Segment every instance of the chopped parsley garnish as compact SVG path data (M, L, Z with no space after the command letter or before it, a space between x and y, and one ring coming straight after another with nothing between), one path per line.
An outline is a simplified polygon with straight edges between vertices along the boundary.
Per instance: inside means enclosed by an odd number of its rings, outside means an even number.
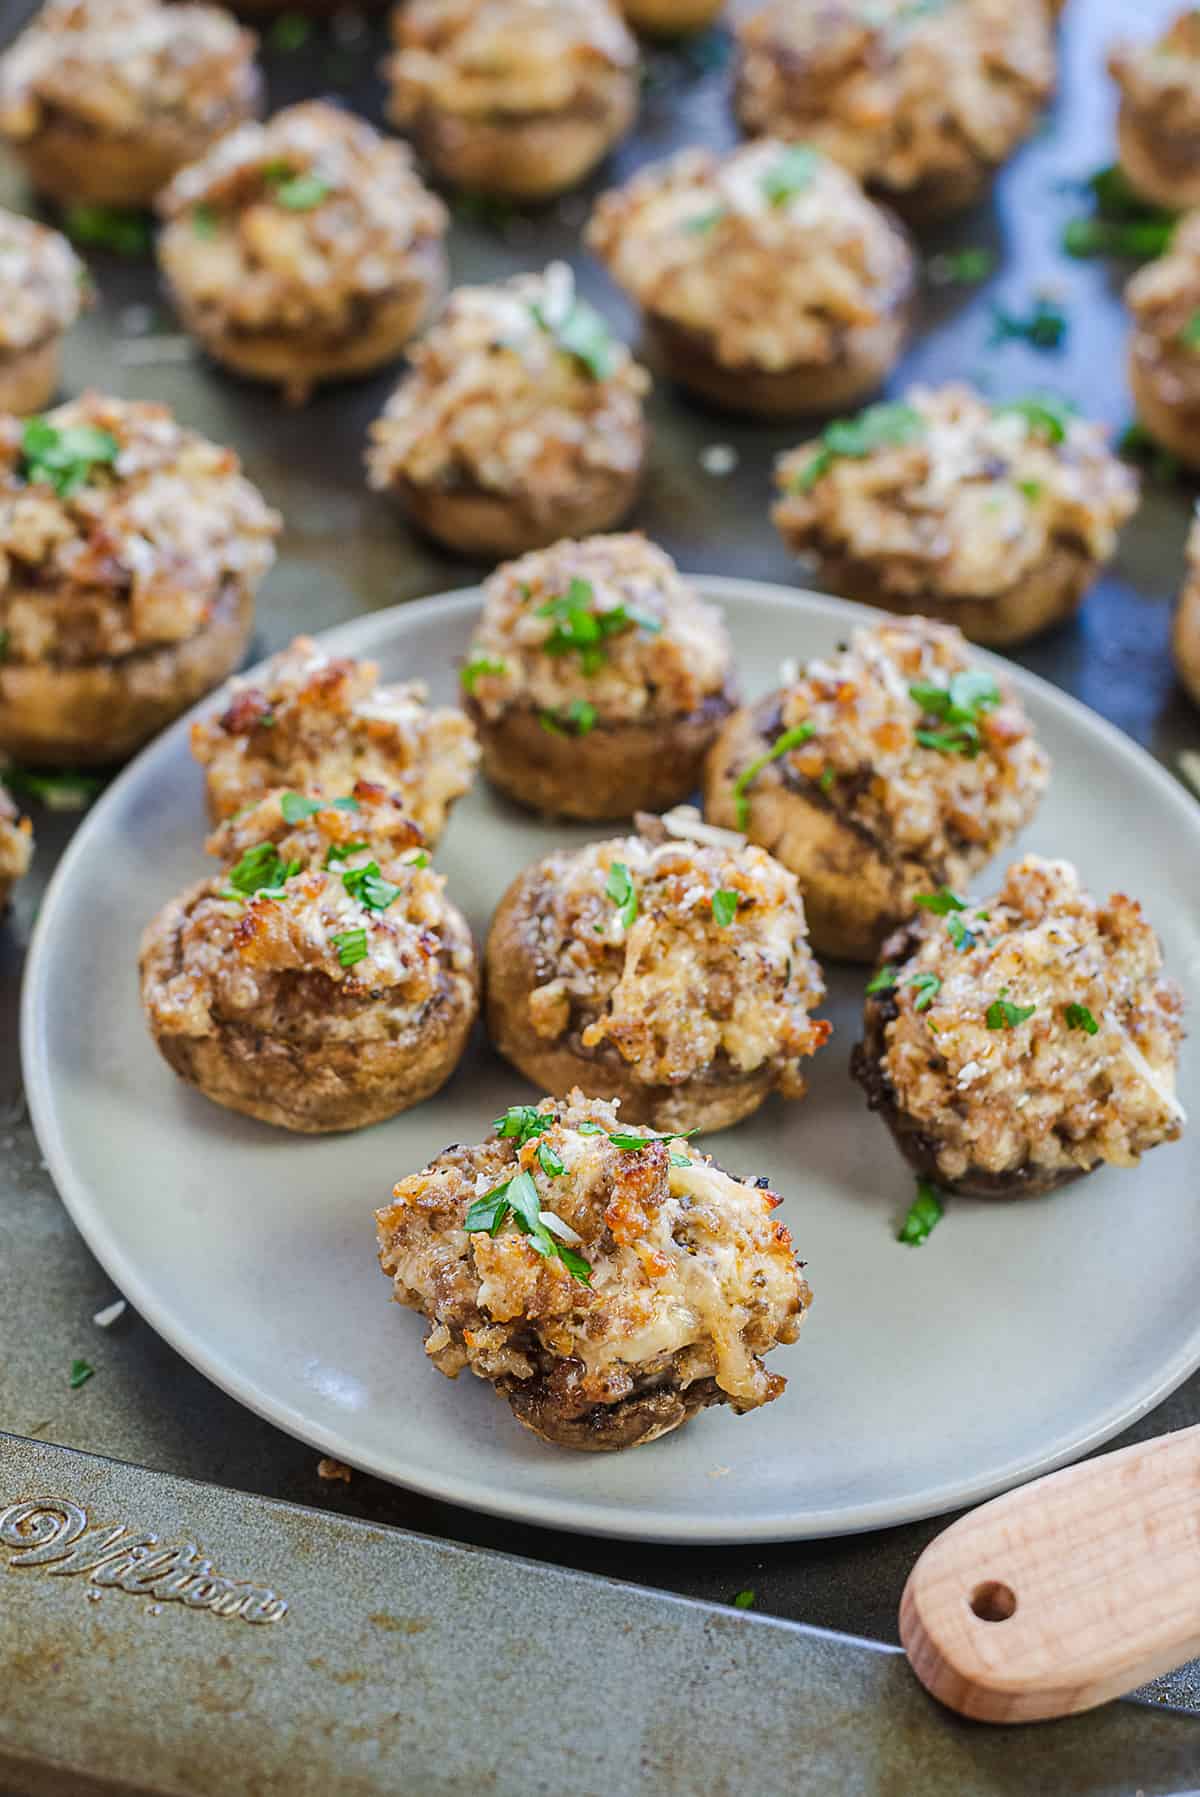
M544 1112L532 1105L510 1106L503 1115L494 1120L494 1127L500 1138L515 1139L518 1148L540 1135L556 1121L554 1112Z
M530 309L537 324L551 335L561 351L574 357L594 380L608 379L616 364L616 346L607 322L601 313L576 293L561 318L552 318L542 304L533 304Z
M921 1245L925 1243L934 1228L945 1214L941 1195L933 1184L925 1180L918 1180L916 1197L907 1212L897 1233L897 1240L908 1245Z
M938 253L930 257L926 265L927 276L934 285L944 286L957 285L976 285L987 279L996 265L995 252L983 247L970 247Z
M57 426L44 416L32 416L25 420L22 432L20 474L28 484L49 484L60 499L69 498L87 483L95 467L113 465L119 452L118 440L109 432L88 424Z
M93 1366L84 1359L74 1359L71 1364L69 1376L69 1385L72 1390L78 1389L94 1376L95 1370Z
M868 407L856 417L834 420L822 433L815 452L803 469L792 479L791 490L798 493L809 492L838 458L864 459L878 448L903 445L914 441L925 433L926 423L921 414L912 407L899 402L884 402Z
M1018 489L1027 500L1034 504L1041 497L1043 490L1042 483L1032 479L1019 479L1016 484Z
M362 867L347 870L342 876L343 885L348 894L369 910L383 911L399 896L401 888L383 877L377 862L373 860Z
M142 211L87 203L80 203L69 206L63 214L63 227L67 235L75 242L86 247L104 248L124 257L137 258L148 254L153 240L153 223L150 214Z
M684 221L682 229L691 234L705 234L714 229L725 215L726 209L722 206L716 206L702 213L695 214Z
M719 888L714 892L712 900L712 915L715 923L720 927L727 927L732 924L737 912L740 895L734 890Z
M216 236L218 221L217 214L213 207L205 203L199 203L192 207L190 217L194 234L202 239L211 240Z
M803 145L792 145L785 149L760 178L760 187L764 196L773 207L782 207L811 184L822 161L819 153L810 147Z
M884 964L877 971L866 985L865 991L868 996L888 991L893 990L897 983L897 970L893 964Z
M917 895L914 902L918 907L928 910L936 915L945 916L952 912L962 912L968 908L966 903L944 884L935 894L923 894Z
M1179 342L1191 350L1200 350L1200 310L1196 310L1179 333Z
M1068 1028L1072 1030L1082 1030L1090 1036L1096 1035L1099 1030L1099 1024L1088 1007L1078 1003L1069 1003L1065 1008L1065 1018Z
M101 776L75 772L44 773L18 768L9 768L3 772L3 782L13 791L43 804L48 810L65 813L84 811L103 789L104 781Z
M836 777L835 770L828 766L822 770L818 784L820 791L827 796L834 784Z
M964 922L959 913L951 912L946 919L947 932L953 946L961 952L969 952L977 945L977 936Z
M1140 261L1160 256L1169 248L1179 216L1174 212L1141 199L1117 164L1098 170L1085 184L1093 203L1093 212L1070 219L1062 232L1062 247L1068 254L1080 258L1107 256Z
M288 210L304 211L315 209L332 191L331 184L311 170L295 172L286 164L272 164L263 170L263 177L276 203Z
M539 1164L548 1177L556 1178L564 1175L566 1171L565 1165L561 1159L545 1140L539 1140L536 1151Z
M681 1139L685 1140L698 1133L696 1129L686 1131L658 1132L648 1131L644 1132L624 1131L605 1132L614 1146L624 1151L639 1151L654 1143Z
M1010 1029L1026 1021L1036 1010L1036 1004L1021 1006L1009 1001L1007 996L1008 988L1001 988L997 998L989 1006L985 1014L986 1027L991 1030Z
M995 415L1016 415L1024 419L1029 432L1042 435L1050 445L1058 445L1065 441L1075 409L1063 396L1050 393L1040 393L998 405L994 409Z
M477 680L481 677L491 675L503 675L508 672L505 661L484 656L478 656L467 662L461 670L460 681L467 694L473 694Z
M576 698L565 711L543 711L539 713L539 725L549 733L562 736L584 736L594 728L596 721L596 709L590 702Z
M754 1589L745 1589L738 1592L732 1600L733 1607L743 1610L751 1609L755 1605L756 1595Z
M367 933L365 927L358 927L335 934L331 939L334 946L338 952L339 961L342 967L348 968L367 958L368 952Z
M638 901L637 892L627 866L621 862L614 862L610 868L605 887L605 895L616 905L618 917L623 929L628 932L638 916Z
M737 828L743 832L749 827L750 811L749 789L763 769L782 756L805 743L815 734L816 726L809 720L800 725L783 732L764 753L753 760L738 776L733 785Z
M919 972L905 982L917 995L913 1008L918 1012L923 1012L929 1009L941 988L942 982L939 976L931 972Z
M554 619L554 628L542 645L544 652L555 657L578 652L585 677L594 674L607 658L606 641L610 637L638 627L656 635L661 629L661 622L655 617L635 611L623 604L599 610L594 609L594 589L588 580L572 577L566 594L548 600L537 608L536 616Z
M324 799L307 797L292 791L283 793L281 800L281 813L287 823L294 824L304 821L324 809L333 809L356 813L361 809L358 801L351 795L328 801Z
M278 896L288 879L300 872L301 862L294 859L286 863L282 861L274 844L270 842L263 842L246 851L228 874L229 888L223 896L230 897L249 897L261 892L269 896Z
M522 1170L471 1204L463 1225L468 1233L484 1232L496 1237L507 1218L511 1215L536 1252L544 1258L558 1258L572 1277L585 1286L590 1285L591 1268L586 1260L554 1236L543 1220L538 1191L531 1175Z
M954 674L946 687L928 683L917 683L909 687L910 698L921 707L924 715L945 725L945 729L918 728L915 733L917 743L945 754L958 754L973 758L980 752L982 741L979 724L984 713L995 708L1001 702L1001 694L994 677L980 670L967 670Z
M421 849L414 854L406 855L404 865L417 869L427 868L430 864L430 856L427 850Z
M330 844L327 848L323 866L328 869L336 863L347 860L351 855L366 849L370 846L366 841L355 841L344 844Z
M1062 307L1051 296L1038 295L1028 315L1022 316L997 305L993 307L990 344L994 346L1010 340L1022 340L1039 351L1056 351L1064 345L1068 329L1068 318Z
M7 659L10 640L10 634L7 628L0 630L0 663Z
M301 15L294 13L283 13L274 21L269 34L268 42L271 49L284 52L292 52L302 47L308 40L311 29L311 22Z

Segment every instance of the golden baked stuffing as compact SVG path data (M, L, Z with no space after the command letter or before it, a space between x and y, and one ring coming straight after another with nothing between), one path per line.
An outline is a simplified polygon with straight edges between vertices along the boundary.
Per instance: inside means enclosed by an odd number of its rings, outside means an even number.
M1121 92L1118 137L1121 168L1135 188L1148 199L1177 210L1200 204L1200 169L1195 148L1200 125L1200 13L1190 7L1180 12L1165 32L1150 42L1116 44L1108 55L1109 68Z
M970 1177L1038 1176L1039 1180L1088 1171L1098 1164L1133 1165L1147 1149L1179 1136L1185 1115L1173 1092L1183 998L1164 974L1160 945L1137 902L1119 893L1100 903L1084 891L1071 864L1029 856L1009 869L999 893L978 907L954 895L921 914L885 948L892 976L880 1067L886 1095L936 1154L936 1174L948 1183Z
M31 349L68 329L78 316L84 300L86 271L65 237L31 219L0 209L0 362L15 353Z
M782 373L798 366L829 367L844 355L847 334L872 328L907 303L913 277L913 258L904 235L833 161L811 149L764 139L721 156L692 148L638 171L626 185L599 198L586 239L648 316L702 341L707 356L720 365Z
M382 490L400 484L481 490L511 499L549 529L562 508L573 506L580 487L600 477L637 475L646 448L642 404L650 380L598 313L577 295L570 267L555 262L542 273L522 273L500 284L456 288L438 322L410 353L411 366L372 429L368 463L371 486Z
M948 209L969 203L992 172L1030 132L1055 83L1055 57L1047 17L1037 0L826 0L820 6L788 0L766 0L739 23L736 101L739 119L748 133L805 141L826 152L861 180L916 214Z
M1154 437L1190 466L1200 465L1200 211L1185 215L1174 233L1168 251L1138 271L1126 286L1124 297L1134 323L1129 352L1130 384L1141 421Z
M32 827L29 820L20 815L6 788L0 783L0 911L7 905L13 885L27 872L33 853Z
M764 1184L736 1180L684 1140L622 1130L616 1106L572 1093L564 1100L515 1107L496 1123L501 1134L475 1147L450 1149L395 1187L392 1203L377 1213L380 1264L398 1301L429 1319L425 1353L450 1378L467 1367L507 1396L519 1420L553 1442L584 1449L620 1448L655 1438L715 1401L745 1412L779 1396L786 1381L763 1366L763 1354L795 1339L812 1295L798 1268L788 1230L772 1215L781 1200Z
M440 837L453 804L470 788L479 753L469 721L458 707L427 707L427 688L419 681L381 686L376 662L328 655L311 638L299 637L257 677L234 680L223 710L192 725L192 752L205 769L210 810L215 820L226 819L279 786L297 788L308 795L333 796L350 792L360 780L383 788L417 825L430 845Z

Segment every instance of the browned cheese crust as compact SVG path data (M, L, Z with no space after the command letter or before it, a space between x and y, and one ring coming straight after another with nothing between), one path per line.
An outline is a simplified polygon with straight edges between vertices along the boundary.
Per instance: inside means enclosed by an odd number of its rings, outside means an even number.
M941 915L924 912L884 944L885 973L895 984L866 998L863 1039L853 1051L852 1070L913 1168L948 1191L984 1197L1018 1198L1043 1194L1104 1164L1134 1165L1147 1149L1179 1136L1185 1115L1174 1094L1182 997L1163 975L1160 947L1137 902L1117 893L1102 905L1082 890L1072 866L1031 856L1011 867L997 897Z
M688 150L641 170L623 187L600 197L586 239L644 313L648 339L665 374L709 400L734 410L793 416L854 403L879 387L902 351L909 330L914 271L911 247L897 223L866 198L855 181L833 162L809 149L765 139L719 157L705 150Z
M377 1213L380 1264L398 1302L428 1318L425 1354L449 1378L468 1368L507 1398L519 1422L551 1444L587 1451L611 1451L653 1441L710 1404L727 1403L740 1415L780 1396L786 1381L763 1366L763 1355L795 1340L812 1295L798 1268L788 1230L771 1214L781 1201L763 1182L738 1181L682 1140L632 1141L614 1106L575 1093L509 1114L504 1126L518 1132L471 1147L453 1147L395 1187L392 1203ZM466 1224L473 1205L520 1178L541 1223L540 1249L509 1209L492 1232ZM569 1242L570 1268L556 1248Z
M207 846L224 864L224 873L196 884L160 912L142 937L142 999L152 1036L170 1067L216 1103L295 1132L326 1133L361 1128L416 1105L443 1086L462 1056L478 1006L478 968L469 928L430 866L419 831L381 788L362 783L310 816L289 823L286 809L299 795L275 791L215 832ZM248 893L247 855L266 857L271 883Z
M841 421L779 460L773 520L787 543L808 565L823 588L885 609L943 619L988 646L1013 646L1074 615L1100 568L1115 554L1119 529L1138 507L1138 476L1110 451L1103 428L1036 399L993 406L965 384L913 389L899 403L871 409L858 420Z
M1200 706L1200 522L1194 522L1187 543L1185 577L1174 618L1172 644L1177 671L1190 696Z
M874 959L885 936L911 914L916 893L965 884L1030 820L1048 783L1049 765L1019 701L1006 683L983 680L991 688L962 736L936 714L939 700L977 676L960 632L930 620L889 618L870 629L858 628L834 655L812 662L793 683L734 715L710 751L705 778L705 817L722 828L741 828L797 875L816 951L854 961Z
M58 384L61 336L74 322L87 298L86 271L64 236L31 219L0 209L0 411L22 415L40 410L52 399Z
M105 763L123 758L228 675L240 660L250 633L255 589L272 562L279 520L241 473L236 455L179 426L165 407L89 393L32 422L0 417L0 623L6 651L0 666L0 750L22 759L55 764ZM83 443L87 451L73 468L43 479L26 446L39 432L57 446Z
M367 470L372 487L396 494L420 528L460 553L497 558L523 554L566 536L591 534L619 523L636 497L647 446L642 404L650 380L592 307L577 294L571 268L558 262L539 274L521 274L497 285L457 288L440 319L410 355L410 368L372 428Z
M645 821L642 835L553 854L528 868L510 887L493 918L486 951L487 1023L497 1049L536 1085L561 1094L576 1085L592 1096L619 1100L628 1119L660 1128L714 1130L731 1126L757 1109L773 1089L797 1099L807 1090L800 1063L828 1039L829 1025L808 1015L824 997L820 973L808 947L804 911L793 875L760 850L733 840L721 846L672 835L673 816ZM614 893L634 892L634 914L624 913Z
M158 244L160 264L184 323L212 356L243 375L280 385L290 400L301 403L318 383L361 375L394 359L435 308L445 287L445 208L416 175L407 147L384 139L367 123L324 101L286 107L265 124L247 124L178 176L159 200L166 223Z
M1200 314L1200 211L1187 215L1175 230L1169 250L1137 272L1125 289L1125 299L1132 321L1128 366L1130 385L1139 419L1152 436L1191 469L1200 468L1200 337L1196 336L1196 322Z
M29 820L20 815L6 788L0 783L0 911L4 910L9 902L13 886L27 871L32 858L33 848L32 827Z
M1115 45L1109 55L1109 67L1121 94L1117 131L1120 166L1132 185L1150 202L1175 210L1200 206L1200 16L1193 8L1182 11L1157 41Z
M824 0L820 7L788 0L769 0L749 11L737 28L736 108L741 125L753 137L766 134L816 145L916 223L972 204L1017 145L1030 134L1055 84L1055 57L1048 17L1039 5L1016 0Z
M389 63L391 121L413 138L421 154L442 180L471 190L519 200L544 200L579 183L633 126L638 102L637 48L616 6L605 0L412 0L392 16L397 49Z
M62 205L79 202L144 208L176 172L258 108L262 86L254 59L256 40L221 7L197 4L164 5L160 0L48 0L0 61L0 133L11 145L35 187Z
M483 614L461 675L469 712L477 727L487 779L520 803L545 814L595 820L628 818L637 810L659 811L689 796L698 785L705 752L735 701L732 652L720 613L700 600L666 554L636 534L569 540L501 567L486 583Z
M441 837L452 805L469 789L480 756L470 722L458 707L427 707L427 689L419 682L380 686L377 663L328 655L312 639L300 637L273 660L258 678L233 681L219 712L192 725L192 752L205 769L209 813L215 824L281 786L330 797L351 791L360 780L383 788L419 827L428 845Z

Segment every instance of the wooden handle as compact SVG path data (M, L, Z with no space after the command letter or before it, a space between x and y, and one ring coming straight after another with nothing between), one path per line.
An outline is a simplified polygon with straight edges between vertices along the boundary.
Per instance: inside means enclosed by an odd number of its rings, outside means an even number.
M900 1606L900 1637L917 1676L933 1695L963 1715L992 1722L1021 1722L1076 1713L1110 1700L1200 1654L1200 1427L1192 1427L1050 1475L984 1505L953 1524L922 1553L907 1582Z

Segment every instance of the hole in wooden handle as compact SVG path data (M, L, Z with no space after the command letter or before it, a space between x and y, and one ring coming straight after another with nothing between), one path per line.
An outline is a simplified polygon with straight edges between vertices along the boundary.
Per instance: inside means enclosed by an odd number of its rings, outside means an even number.
M997 1623L1006 1621L1012 1617L1017 1607L1017 1597L1009 1586L1001 1582L990 1580L982 1583L975 1588L970 1599L970 1607L974 1615L982 1621Z

